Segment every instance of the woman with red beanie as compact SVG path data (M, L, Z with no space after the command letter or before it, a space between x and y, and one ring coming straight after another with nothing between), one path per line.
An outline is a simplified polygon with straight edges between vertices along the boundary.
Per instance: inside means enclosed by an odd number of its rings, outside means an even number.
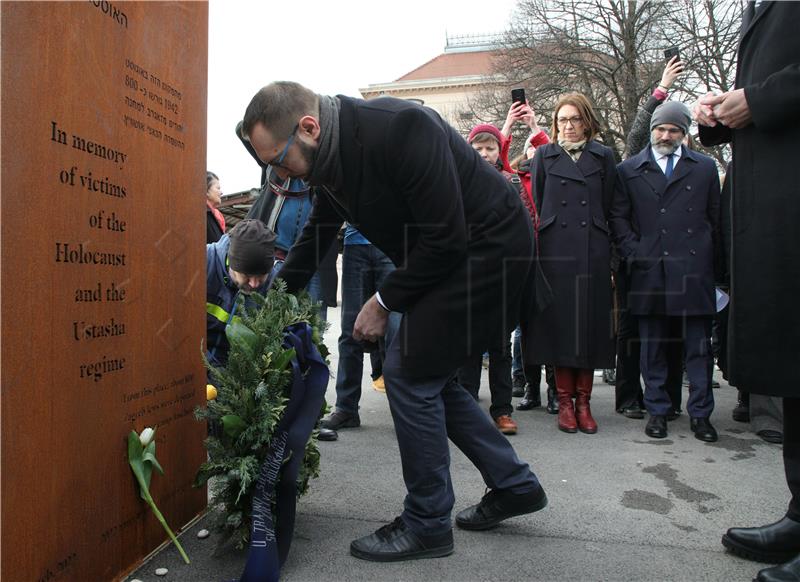
M504 434L516 434L518 427L512 417L511 352L510 337L486 338L489 355L489 380L491 396L490 414L499 430ZM521 199L533 219L535 215L532 200L522 186L519 176L511 170L508 160L508 150L512 139L505 137L494 125L481 124L474 127L468 137L468 141L484 160L491 164L499 171L519 190ZM482 356L478 353L458 371L458 382L463 386L477 399L480 383Z

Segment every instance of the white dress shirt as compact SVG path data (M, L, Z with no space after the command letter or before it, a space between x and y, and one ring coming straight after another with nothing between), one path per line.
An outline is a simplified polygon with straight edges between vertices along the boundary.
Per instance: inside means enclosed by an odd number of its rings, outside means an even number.
M666 174L666 167L669 154L664 155L660 154L651 146L652 154L656 162L664 173ZM681 156L682 150L680 146L672 155L674 156L673 161L673 173Z

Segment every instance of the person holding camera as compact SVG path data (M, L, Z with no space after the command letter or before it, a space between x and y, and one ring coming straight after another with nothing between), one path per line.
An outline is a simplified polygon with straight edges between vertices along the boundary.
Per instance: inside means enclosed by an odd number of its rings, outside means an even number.
M523 89L514 89L512 93L512 104L501 132L507 139L510 146L511 131L515 123L521 122L529 128L530 132L523 146L523 153L510 163L511 170L516 172L532 204L534 225L538 222L538 216L533 200L531 185L531 166L536 149L550 142L549 135L538 126L534 110L527 101ZM542 364L524 363L522 356L521 328L518 324L513 333L512 352L512 396L522 397L515 409L522 411L530 410L541 406L540 386L542 374ZM556 397L554 373L553 367L549 364L544 366L547 386L547 413L557 414L558 408Z

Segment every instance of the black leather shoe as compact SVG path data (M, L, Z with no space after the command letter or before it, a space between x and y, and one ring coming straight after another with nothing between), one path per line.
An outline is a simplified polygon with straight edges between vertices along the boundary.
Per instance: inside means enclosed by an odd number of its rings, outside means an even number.
M734 421L748 423L750 422L750 413L749 408L750 396L749 392L738 390L737 397L737 404L732 411L732 417Z
M645 430L646 435L652 438L666 438L668 433L667 426L666 417L659 415L651 415L647 423Z
M785 517L779 521L762 527L744 528L730 528L722 538L722 545L734 554L744 558L756 561L772 563L784 562L793 558L800 552L800 522Z
M732 411L732 419L737 422L749 423L750 421L749 406L745 406L738 404Z
M673 408L666 416L667 421L673 421L677 419L682 413L682 410L679 408Z
M540 485L532 492L521 494L516 494L503 490L491 490L483 496L480 502L458 513L456 517L456 523L459 528L470 530L485 530L494 527L502 521L511 517L532 513L543 509L548 503L547 497Z
M399 516L391 523L380 528L374 533L352 541L350 547L350 552L354 557L366 560L380 562L389 562L449 556L453 551L453 540L452 529L445 533L433 536L424 536L414 533Z
M690 428L697 439L706 442L715 442L718 440L718 436L717 432L711 424L708 418L691 418L690 423Z
M644 419L644 412L638 403L625 407L619 410L620 413L627 418L632 419Z
M757 432L756 434L763 440L770 443L777 444L783 444L783 435L781 432L773 430L766 429Z
M335 441L338 439L338 435L337 431L329 429L323 428L318 429L317 441Z
M326 429L337 430L344 428L352 428L360 426L360 417L356 414L352 414L340 411L336 411L321 422L321 426Z
M759 571L755 582L800 582L800 555L781 565L763 569Z

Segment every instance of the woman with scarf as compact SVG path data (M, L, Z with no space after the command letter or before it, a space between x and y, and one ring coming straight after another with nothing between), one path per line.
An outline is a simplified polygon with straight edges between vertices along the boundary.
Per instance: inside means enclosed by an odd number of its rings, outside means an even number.
M594 369L612 367L615 359L610 262L610 243L607 217L613 196L617 166L612 151L595 140L601 128L587 97L578 92L560 97L553 114L552 143L541 146L534 157L532 173L533 194L538 215L538 249L540 265L537 286L537 311L523 327L524 357L529 361L542 361L554 364L558 406L558 428L566 432L596 433L597 426L590 409Z
M221 202L222 193L218 176L211 171L207 171L207 184L206 201L207 207L206 211L207 223L207 244L217 242L225 232L226 227L224 217L218 209Z

